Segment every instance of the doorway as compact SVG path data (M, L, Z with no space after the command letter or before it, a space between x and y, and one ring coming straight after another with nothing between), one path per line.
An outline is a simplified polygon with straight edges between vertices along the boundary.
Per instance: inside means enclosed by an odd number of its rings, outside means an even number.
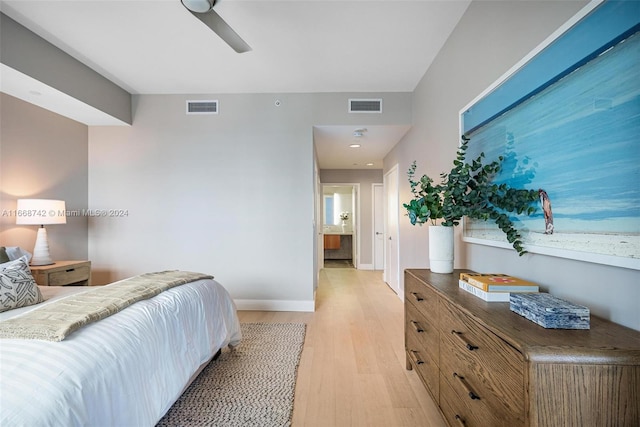
M323 268L337 267L342 268L359 268L360 227L359 196L359 183L333 183L322 185L321 209L322 213L321 217L323 226L322 231L323 235L318 249L323 255Z

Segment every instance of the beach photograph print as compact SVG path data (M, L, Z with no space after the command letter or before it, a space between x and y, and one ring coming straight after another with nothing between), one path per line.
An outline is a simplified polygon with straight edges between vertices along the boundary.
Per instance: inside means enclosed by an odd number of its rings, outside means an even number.
M469 133L469 158L474 158L483 151L488 162L503 156L502 169L494 181L498 184L506 182L513 187L538 190L540 195L536 213L530 217L514 216L527 251L640 269L640 77L640 33L636 33L616 45L515 107ZM463 235L466 241L481 243L506 242L503 234L489 222L465 219Z

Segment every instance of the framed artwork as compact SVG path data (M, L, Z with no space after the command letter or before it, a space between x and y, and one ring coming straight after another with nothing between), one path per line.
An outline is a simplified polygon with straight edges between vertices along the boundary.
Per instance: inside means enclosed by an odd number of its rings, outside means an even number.
M527 251L640 270L640 1L596 1L591 3L546 42L461 111L460 120L461 132L470 137L469 159L484 152L488 162L503 156L502 169L495 182L507 182L514 187L539 190L540 202L538 212L530 217L520 216L513 217L521 233ZM503 234L492 223L464 218L463 241L510 248Z

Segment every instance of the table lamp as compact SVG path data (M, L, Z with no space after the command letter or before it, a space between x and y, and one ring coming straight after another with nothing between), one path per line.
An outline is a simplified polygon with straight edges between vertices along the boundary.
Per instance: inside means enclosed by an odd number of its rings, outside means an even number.
M16 211L16 225L40 225L37 234L33 255L30 264L36 266L55 264L49 253L49 247L45 225L56 224L66 224L65 202L61 200L39 199L18 199Z

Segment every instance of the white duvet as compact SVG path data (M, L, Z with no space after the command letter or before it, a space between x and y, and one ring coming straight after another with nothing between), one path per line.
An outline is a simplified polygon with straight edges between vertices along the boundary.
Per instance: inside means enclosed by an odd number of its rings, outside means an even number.
M60 342L49 342L34 340L0 339L0 426L65 426L112 426L131 427L154 426L177 399L188 382L201 365L209 360L217 350L229 344L236 345L241 340L240 327L234 303L225 289L217 281L206 279L173 288L150 299L138 302L120 312L98 322L85 326ZM35 306L1 313L0 321L33 309ZM83 291L88 288L58 288L63 295ZM41 287L46 298L53 288Z

